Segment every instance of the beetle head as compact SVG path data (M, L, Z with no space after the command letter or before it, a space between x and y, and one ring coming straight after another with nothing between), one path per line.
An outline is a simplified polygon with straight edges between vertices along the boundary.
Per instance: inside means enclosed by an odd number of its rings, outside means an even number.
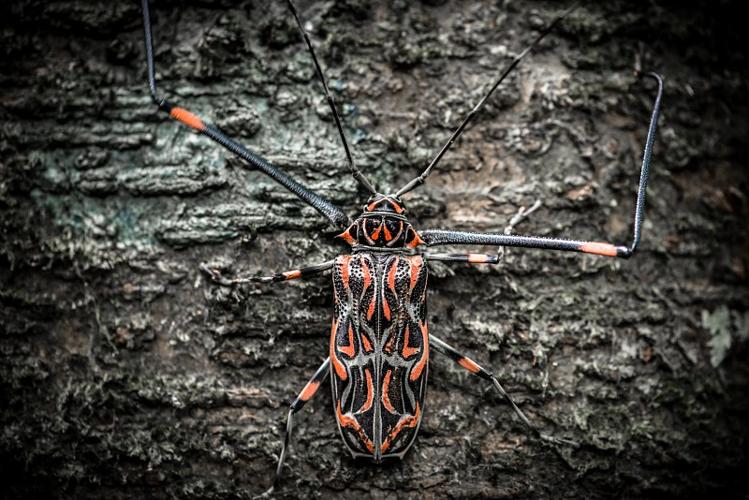
M386 248L414 248L424 242L415 231L406 216L406 209L401 200L395 196L389 195L375 194L370 198L365 206L361 215L339 236L353 246L381 247Z

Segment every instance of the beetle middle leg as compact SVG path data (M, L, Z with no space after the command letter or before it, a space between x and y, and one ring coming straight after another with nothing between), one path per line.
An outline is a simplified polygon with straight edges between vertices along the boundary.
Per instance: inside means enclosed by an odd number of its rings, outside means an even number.
M481 366L470 358L464 355L443 341L430 334L429 339L430 345L438 352L450 358L463 368L472 373L486 380L491 381L494 387L510 404L516 414L535 436L545 441L557 444L564 444L577 446L577 442L561 438L557 438L543 433L533 425L524 413L517 405L512 398L504 389L494 374Z
M266 276L256 276L227 278L222 275L220 270L205 264L200 264L200 269L210 276L213 281L224 286L247 283L272 283L291 280L298 279L318 274L331 269L335 262L331 260L319 264Z
M282 470L290 443L291 436L293 428L293 415L301 410L304 405L317 393L320 386L327 379L329 372L330 358L327 357L290 406L284 439L273 482L269 489L257 498L266 497L272 493L277 485L280 478Z

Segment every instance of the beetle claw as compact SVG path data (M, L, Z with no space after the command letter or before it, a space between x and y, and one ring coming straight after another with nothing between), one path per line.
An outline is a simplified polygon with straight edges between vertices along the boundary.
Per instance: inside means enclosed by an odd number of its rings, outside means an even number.
M229 286L233 284L233 282L223 277L220 270L210 267L206 264L202 264L198 267L211 278L215 282L221 285L225 286Z

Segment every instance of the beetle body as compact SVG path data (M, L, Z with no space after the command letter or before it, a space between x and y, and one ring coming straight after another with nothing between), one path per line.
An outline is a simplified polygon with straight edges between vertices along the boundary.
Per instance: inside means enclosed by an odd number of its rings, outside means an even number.
M334 409L342 438L354 457L365 457L378 462L384 458L399 457L406 453L416 436L423 413L428 371L429 349L426 300L428 270L421 255L415 255L413 249L421 240L403 215L404 210L398 200L380 195L373 198L362 215L342 236L355 246L353 254L339 256L334 263L333 276L335 311L331 329L330 354Z

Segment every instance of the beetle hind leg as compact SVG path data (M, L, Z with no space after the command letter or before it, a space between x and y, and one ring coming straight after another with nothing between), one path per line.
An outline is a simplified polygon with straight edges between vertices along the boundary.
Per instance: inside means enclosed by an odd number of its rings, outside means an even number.
M271 495L277 486L281 477L282 470L290 443L293 427L293 415L302 409L303 406L317 393L320 386L328 377L329 371L330 358L327 357L290 406L282 448L279 457L273 482L269 489L254 498L266 498Z
M578 443L567 439L559 438L542 433L538 428L533 425L525 414L517 405L510 395L506 392L497 378L493 373L487 370L468 357L462 354L446 343L430 334L429 340L432 347L437 351L453 360L464 369L488 381L490 381L499 394L507 400L515 413L531 432L535 436L544 441L555 444L563 444L578 447Z
M206 264L201 264L200 269L210 277L215 282L223 286L231 286L236 284L253 283L272 283L300 279L314 275L319 274L332 268L334 264L333 260L319 264L266 276L253 276L228 278L223 275L219 269L210 266Z

